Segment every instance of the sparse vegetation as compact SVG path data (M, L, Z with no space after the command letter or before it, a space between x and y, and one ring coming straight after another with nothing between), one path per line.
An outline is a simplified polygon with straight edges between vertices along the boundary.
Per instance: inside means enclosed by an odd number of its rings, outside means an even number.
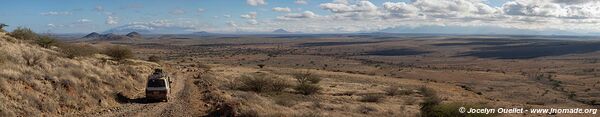
M363 114L367 114L378 111L377 109L371 106L365 105L361 105L358 107L358 111Z
M299 73L293 74L293 77L300 83L302 83L317 84L323 79L315 75L308 72L305 73Z
M160 62L161 60L161 58L160 57L155 55L152 55L148 57L148 61L153 62Z
M239 79L241 82L240 87L239 85L238 89L246 91L253 91L258 93L265 92L279 92L285 89L290 87L290 85L282 79L276 76L267 74L265 73L256 73L252 74L248 74L242 75Z
M56 46L58 42L58 40L54 39L54 38L47 35L40 35L35 41L35 43L42 47L46 48L50 48L52 46Z
M362 102L381 102L384 98L385 97L381 94L366 94L362 96L360 100Z
M9 35L13 37L18 39L30 41L34 40L38 38L38 35L30 29L28 28L20 27L18 27L12 31Z
M420 90L422 95L426 97L425 98L423 102L421 104L421 116L424 117L438 117L435 112L435 106L436 106L441 103L441 99L437 96L437 94L434 90L427 87L422 87L418 90Z
M401 91L399 86L388 86L388 87L384 89L384 90L388 96L394 96L399 94L400 92Z
M301 94L306 95L311 95L319 92L322 88L315 84L305 83L299 83L298 85L293 88Z
M66 43L62 43L57 46L61 49L61 52L66 55L64 56L68 58L83 57L89 56L99 53L99 51L96 47L86 44L76 44Z
M30 52L26 52L21 55L21 56L23 60L24 58L26 65L31 66L38 65L42 59L44 57L41 55L36 53Z
M302 94L307 95L311 95L319 92L322 88L318 86L318 84L322 79L319 77L308 72L304 73L298 73L293 75L296 80L297 80L298 84L298 85L294 87L295 90Z
M133 57L133 53L131 49L129 47L114 45L115 46L110 46L104 49L103 54L105 54L111 57L115 60L120 61L126 59L131 58Z

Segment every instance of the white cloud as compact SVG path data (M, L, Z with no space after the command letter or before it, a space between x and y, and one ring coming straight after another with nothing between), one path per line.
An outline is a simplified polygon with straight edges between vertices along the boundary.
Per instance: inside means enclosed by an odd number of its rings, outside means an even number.
M314 18L319 16L311 11L305 11L302 13L293 13L287 14L283 16L278 17L278 19L283 20L292 20L299 19Z
M255 25L259 24L257 20L255 19L250 19L252 20L248 20L247 23L251 25Z
M169 12L170 14L175 15L182 15L186 13L185 10L178 8L176 9L175 9Z
M502 10L508 15L525 16L551 17L566 18L596 18L600 17L600 1L578 0L569 1L565 0L542 0L534 1L520 0L511 1L506 3L502 6Z
M92 21L88 19L87 19L80 19L76 21L79 23L87 23Z
M61 16L70 15L73 13L66 11L60 12L54 11L50 11L48 12L44 12L39 14L46 16Z
M265 0L248 0L246 1L248 5L254 6L263 5L267 4Z
M102 6L97 6L93 9L96 11L100 12L104 11L104 7Z
M223 17L227 18L231 18L231 15L223 15Z
M377 10L377 6L376 6L372 3L369 1L358 1L358 3L356 4L348 4L348 2L344 0L340 1L340 0L335 1L337 2L331 3L324 3L320 5L321 8L336 13L356 12L372 12Z
M280 12L291 12L291 9L287 7L276 7L272 9L273 11Z
M250 19L256 19L257 15L257 13L255 12L250 12L247 14L240 15L241 18Z
M118 23L118 17L111 16L107 16L106 20L106 24L111 25L119 24Z
M206 9L199 8L196 10L198 14L200 14L204 12L205 10Z
M231 27L238 27L238 26L235 22L231 21L227 21L229 22L226 22L228 26L229 25Z
M295 3L296 4L305 5L303 4L308 4L308 0L296 0Z

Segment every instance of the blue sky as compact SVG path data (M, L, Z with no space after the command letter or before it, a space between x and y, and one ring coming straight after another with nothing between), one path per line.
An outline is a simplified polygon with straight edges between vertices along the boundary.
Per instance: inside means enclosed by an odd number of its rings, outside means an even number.
M145 29L159 32L167 30L177 30L171 32L189 32L202 31L231 33L242 32L268 32L280 28L295 32L321 33L342 32L366 32L401 27L441 26L456 27L476 27L481 26L545 31L550 30L554 31L559 30L564 31L594 33L599 31L596 27L600 14L592 9L600 7L599 2L564 2L564 0L538 0L534 3L529 0L388 0L5 0L0 10L0 22L9 24L8 31L19 26L32 28L37 32L64 33L78 33L101 32L113 29ZM556 24L565 24L560 27Z

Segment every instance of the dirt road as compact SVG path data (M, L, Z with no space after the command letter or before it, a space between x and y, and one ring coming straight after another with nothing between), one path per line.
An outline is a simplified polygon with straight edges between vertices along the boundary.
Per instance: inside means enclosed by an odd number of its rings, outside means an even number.
M74 116L90 116L113 117L117 116L128 117L143 117L166 116L173 116L177 117L186 116L204 116L210 108L209 105L211 104L206 104L202 97L204 95L202 90L204 85L198 85L194 84L194 76L198 76L199 72L189 72L192 71L198 71L197 68L191 68L181 69L175 68L170 71L176 71L171 73L171 76L173 80L171 92L171 96L169 98L169 102L148 102L144 99L129 99L128 103L122 104L121 106L117 107L99 110L94 112L78 114ZM194 70L188 70L190 69L196 69Z

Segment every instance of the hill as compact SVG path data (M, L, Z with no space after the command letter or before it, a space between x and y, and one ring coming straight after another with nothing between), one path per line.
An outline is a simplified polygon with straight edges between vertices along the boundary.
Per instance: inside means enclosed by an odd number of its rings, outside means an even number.
M139 39L143 38L141 34L137 32L131 32L125 35L126 36L130 38Z
M85 57L68 58L60 51L64 50L55 47L45 48L8 36L4 33L0 32L0 103L0 116L6 117L15 116L57 116L77 112L93 110L98 108L115 106L119 104L115 99L115 94L120 93L124 95L133 95L139 92L145 85L145 78L143 74L148 74L159 64L142 61L128 59L122 62L112 61L108 56L100 54L94 54L93 56Z
M142 35L136 32L131 32L125 35L119 35L111 33L104 34L100 34L95 32L93 32L81 38L88 40L97 41L135 41L143 39Z
M274 30L273 33L282 34L284 34L293 33L283 29L276 29L278 30Z

